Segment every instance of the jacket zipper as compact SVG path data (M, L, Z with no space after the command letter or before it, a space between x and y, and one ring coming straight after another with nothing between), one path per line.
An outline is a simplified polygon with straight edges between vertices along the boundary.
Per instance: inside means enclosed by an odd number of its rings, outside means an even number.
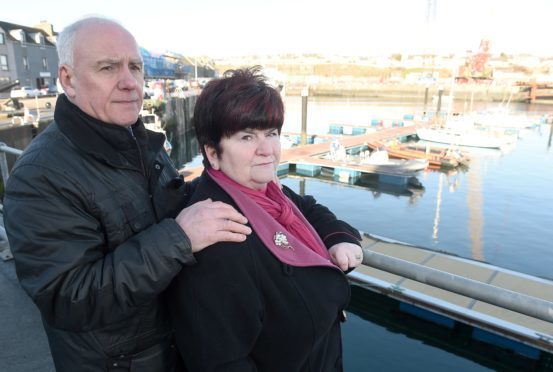
M139 155L140 162L143 175L148 179L148 176L146 172L143 156L140 146L135 136L131 126L130 127L129 125L128 130L137 148Z
M136 137L135 136L131 126L129 126L128 129L131 136L137 148L139 155L140 162L142 170L142 173L145 179L147 192L149 201L152 209L152 211L155 217L156 221L159 220L159 216L157 216L156 209L154 203L153 196L150 183L149 175L147 174L142 152L140 146Z

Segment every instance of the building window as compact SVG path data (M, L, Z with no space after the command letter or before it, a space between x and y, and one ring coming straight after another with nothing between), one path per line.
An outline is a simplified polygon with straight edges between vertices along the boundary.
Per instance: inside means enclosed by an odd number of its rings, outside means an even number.
M10 31L11 36L17 40L22 43L25 43L26 41L26 36L25 32L21 29L15 29Z
M1 32L0 33L0 45L6 44L5 43L5 34Z
M46 57L42 57L42 62L43 70L46 71L48 70L48 62Z
M36 33L34 38L36 43L39 44L44 44L44 36L40 33Z
M8 66L7 55L0 55L0 70L4 71L8 71Z
M28 60L26 56L24 56L23 59L23 65L25 70L28 70L29 68Z

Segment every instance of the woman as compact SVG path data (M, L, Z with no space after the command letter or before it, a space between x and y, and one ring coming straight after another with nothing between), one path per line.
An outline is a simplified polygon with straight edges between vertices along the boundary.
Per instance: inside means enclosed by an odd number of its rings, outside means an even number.
M198 264L182 270L171 288L171 304L178 346L189 371L342 371L340 325L350 295L349 284L343 272L360 264L363 256L358 232L334 216L328 209L316 203L312 197L301 197L286 187L279 187L276 171L280 158L280 134L284 117L283 103L279 93L266 83L258 68L228 71L223 78L209 82L197 100L194 113L196 134L204 157L205 170L190 203L209 198L226 202L236 207L247 217L254 232L242 243L224 243L216 244L195 255Z

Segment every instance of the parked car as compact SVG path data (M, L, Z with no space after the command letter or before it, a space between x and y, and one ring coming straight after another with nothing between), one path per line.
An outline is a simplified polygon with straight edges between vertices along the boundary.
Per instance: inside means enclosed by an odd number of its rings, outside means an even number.
M11 98L23 98L36 97L40 95L40 91L38 89L30 87L31 86L23 86L19 88L15 88L11 90L10 95Z
M56 85L55 84L51 84L47 87L40 90L40 95L45 96L55 96L57 93L58 95L58 89Z
M154 89L147 86L145 86L143 90L144 96L143 98L146 99L150 99L154 97L155 93Z

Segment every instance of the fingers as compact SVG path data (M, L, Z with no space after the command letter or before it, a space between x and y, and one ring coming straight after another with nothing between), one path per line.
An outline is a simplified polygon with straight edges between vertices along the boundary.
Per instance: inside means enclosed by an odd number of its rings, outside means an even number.
M347 271L349 267L350 263L350 261L348 257L344 254L340 254L339 256L335 258L335 262L334 263L343 271Z
M214 211L214 217L219 219L233 221L239 224L245 224L248 222L247 218L240 213L233 207L225 203L217 201L218 202L212 202L206 206Z
M249 226L245 225L247 223L247 219L244 216L240 215L240 221L234 220L230 218L225 219L221 219L222 225L220 229L221 232L228 232L241 235L248 235L251 234L252 230Z
M208 246L222 241L239 242L244 241L247 235L251 234L251 227L244 225L248 222L246 218L231 206L221 202L213 202L209 199L196 203L182 210L175 220L187 235L191 243L192 248L192 252L197 252Z
M357 245L349 243L340 243L333 246L329 249L331 256L331 261L336 265L343 271L349 270L358 266L362 263L363 255L361 247Z

